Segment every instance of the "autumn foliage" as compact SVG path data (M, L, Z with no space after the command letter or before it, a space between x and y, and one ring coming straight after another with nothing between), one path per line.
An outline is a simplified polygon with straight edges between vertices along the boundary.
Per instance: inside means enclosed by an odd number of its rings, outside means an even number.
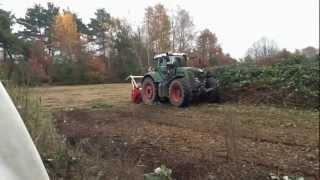
M55 19L54 26L53 24L54 29L55 47L59 49L61 53L62 56L66 56L70 59L74 61L78 61L76 57L78 57L80 53L80 43L81 45L80 39L80 35L77 29L77 25L75 20L74 15L69 12L65 12L62 14L57 16Z
M44 46L42 42L40 41L35 41L33 44L31 50L30 48L30 53L29 66L33 77L36 79L41 82L48 82L50 81L50 77L49 70L51 63L52 65L52 60L50 56L48 55L44 49Z
M103 61L103 57L99 56L92 56L88 61L88 76L91 82L103 82L105 80L106 74L106 64L104 60Z
M190 65L193 66L200 68L207 68L211 66L231 65L235 63L235 60L231 58L228 54L224 54L222 49L218 43L218 39L214 33L207 29L203 30L198 37L196 43L197 41L196 47L192 53L191 52L190 58L191 60Z

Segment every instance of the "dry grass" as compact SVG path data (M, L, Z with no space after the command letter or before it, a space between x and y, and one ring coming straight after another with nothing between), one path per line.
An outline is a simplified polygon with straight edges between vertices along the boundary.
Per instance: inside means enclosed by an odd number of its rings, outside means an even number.
M90 108L95 105L98 104L122 105L126 105L130 102L131 84L128 83L124 84L111 84L91 85L69 86L42 87L38 88L34 88L34 94L40 95L43 106L48 109L54 109L77 108Z

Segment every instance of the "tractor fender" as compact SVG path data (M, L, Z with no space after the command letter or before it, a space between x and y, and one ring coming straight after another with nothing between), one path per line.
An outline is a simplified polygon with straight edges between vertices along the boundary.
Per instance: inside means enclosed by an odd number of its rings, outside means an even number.
M184 78L186 76L179 75L181 76L176 76L168 81L168 85L170 85L172 81L176 80L177 79Z

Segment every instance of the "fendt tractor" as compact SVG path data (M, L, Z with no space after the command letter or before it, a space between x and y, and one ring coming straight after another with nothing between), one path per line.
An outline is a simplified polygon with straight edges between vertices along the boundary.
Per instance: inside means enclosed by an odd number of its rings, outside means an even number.
M217 81L211 73L198 68L187 66L187 56L183 53L165 53L156 55L153 59L154 67L149 69L149 71L143 76L130 76L127 78L131 79L132 87L132 101L139 104L142 100L146 104L150 105L156 102L161 102L169 100L172 105L179 107L186 107L191 102L198 99L205 99L211 102L215 102L219 101L218 85ZM137 83L136 79L140 79L140 83Z

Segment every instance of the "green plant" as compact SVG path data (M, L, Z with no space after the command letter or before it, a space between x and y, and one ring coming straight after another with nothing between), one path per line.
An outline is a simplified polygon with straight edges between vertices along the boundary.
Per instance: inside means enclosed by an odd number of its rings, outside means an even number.
M164 165L161 165L161 166L155 169L154 172L154 173L145 174L144 176L144 180L172 180L171 173L172 175L172 170L168 168Z

